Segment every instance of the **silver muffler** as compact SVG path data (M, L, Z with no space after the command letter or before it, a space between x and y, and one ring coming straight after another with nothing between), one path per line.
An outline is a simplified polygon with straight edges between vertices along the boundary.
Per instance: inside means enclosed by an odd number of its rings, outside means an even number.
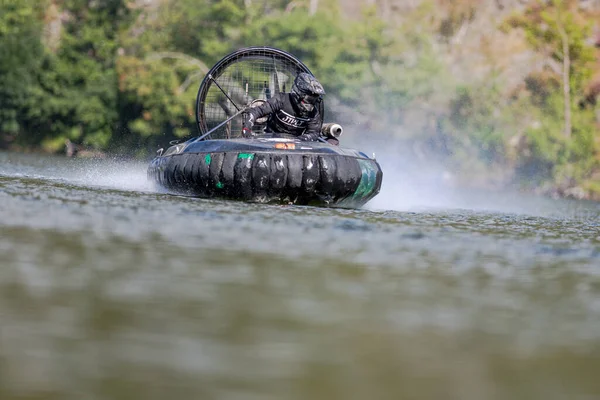
M322 134L326 136L326 137L337 138L341 136L343 132L343 129L341 125L336 123L325 123L322 127Z

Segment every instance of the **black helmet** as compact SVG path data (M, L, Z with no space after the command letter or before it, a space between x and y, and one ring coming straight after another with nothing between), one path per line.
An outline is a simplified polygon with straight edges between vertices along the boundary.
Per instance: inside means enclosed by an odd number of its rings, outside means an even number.
M302 72L297 75L294 81L291 91L292 97L298 106L303 110L309 112L313 110L314 106L322 97L325 93L324 88L314 76L310 74Z

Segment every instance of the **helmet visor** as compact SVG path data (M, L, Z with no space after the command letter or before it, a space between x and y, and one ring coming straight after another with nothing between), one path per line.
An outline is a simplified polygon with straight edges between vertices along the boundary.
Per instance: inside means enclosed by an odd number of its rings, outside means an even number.
M302 97L302 101L304 101L306 103L313 105L322 97L321 95L305 94Z

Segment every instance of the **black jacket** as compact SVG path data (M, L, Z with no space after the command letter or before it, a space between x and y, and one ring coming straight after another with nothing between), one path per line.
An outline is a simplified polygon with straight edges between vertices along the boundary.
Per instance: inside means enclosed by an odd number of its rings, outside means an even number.
M292 101L290 93L279 93L261 105L248 110L248 117L245 122L244 126L251 129L257 119L263 117L268 116L266 131L273 132L291 134L297 136L302 135L305 140L317 140L321 133L323 119L320 113L318 103L311 112L303 112L297 108Z

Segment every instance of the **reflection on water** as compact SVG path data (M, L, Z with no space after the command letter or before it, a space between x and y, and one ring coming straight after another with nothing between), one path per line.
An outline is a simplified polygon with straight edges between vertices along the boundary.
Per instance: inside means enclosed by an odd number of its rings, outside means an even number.
M93 162L0 154L0 399L151 399L156 398L255 399L600 399L600 212L594 204L560 202L540 215L458 209L411 212L268 206L193 199L157 194L146 184L144 165Z

